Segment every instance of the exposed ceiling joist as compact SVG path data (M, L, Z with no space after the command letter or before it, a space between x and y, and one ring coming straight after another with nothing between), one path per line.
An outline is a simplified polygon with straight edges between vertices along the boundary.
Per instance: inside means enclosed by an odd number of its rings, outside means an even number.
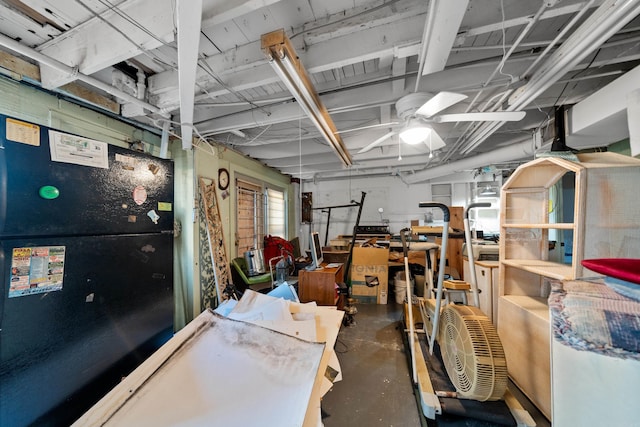
M70 83L60 88L60 92L68 94L70 96L116 114L120 114L120 105L115 101L109 98L76 83ZM24 79L36 82L40 82L40 67L8 53L0 51L0 67L10 72L16 80L20 80Z
M88 75L127 59L138 55L145 51L149 51L174 40L174 15L164 12L172 6L173 0L158 0L151 8L146 0L130 0L120 6L98 13L88 20L67 31L60 36L38 47L40 52ZM74 74L69 75L48 67L42 67L42 85L48 88L55 88L74 80Z
M177 0L177 34L180 100L180 112L182 145L183 149L191 149L193 132L194 96L198 59L202 5L202 0Z
M304 50L297 49L300 60L305 63L305 67L310 75L356 63L383 57L398 57L398 48L405 48L403 55L416 54L421 34L417 30L424 17L419 16L408 19L415 22L410 25L402 21L385 24L379 27L363 29L344 38L332 38L314 45L306 46ZM231 51L212 56L204 60L207 68L198 70L199 87L209 92L220 87L219 78L225 81L224 89L227 93L252 87L261 86L277 82L277 77L271 73L264 57L261 53L259 41L247 45L239 46ZM157 95L156 105L170 109L176 98L172 92L177 87L176 71L171 70L149 78L149 89L152 95ZM406 46L414 46L413 51L406 51ZM359 52L355 56L354 51Z
M527 137L549 125L550 111L559 104L578 103L640 64L640 20L636 0L552 0L534 3L520 0L472 0L435 0L360 0L351 3L340 0L202 0L201 33L192 28L191 44L199 40L198 50L176 46L175 34L181 34L174 0L0 0L0 44L25 63L5 61L3 74L18 79L42 65L43 77L24 77L27 82L52 88L77 78L79 82L52 90L87 102L94 94L93 105L147 126L163 126L162 115L185 125L166 130L190 140L191 124L208 141L226 145L280 170L307 179L339 179L351 177L384 176L400 177L407 182L433 178L432 168L441 174L459 166L458 161L465 160L467 143L487 137L477 149L482 154L494 152L515 156L521 153L500 150L520 138ZM592 54L553 73L554 79L539 86L518 110L526 110L526 119L499 127L478 122L472 126L436 122L435 116L420 119L442 138L444 146L429 160L425 144L414 148L398 145L398 137L408 111L397 112L397 101L416 90L427 97L443 91L465 94L467 98L442 110L443 115L493 112L508 108L504 101L512 92L531 83L558 59L581 31L583 39L597 33L602 36L591 42ZM353 167L343 168L329 146L270 67L260 48L261 35L284 27L315 88L353 158ZM627 13L614 25L601 21L588 30L577 30L603 11L628 6ZM428 69L434 40L452 48L441 50L435 73ZM430 4L439 12L430 14L440 40L424 37ZM393 134L367 153L355 153L389 133ZM123 64L137 68L137 76L124 73ZM444 25L445 17L455 15L455 23ZM428 74L421 74L419 59L423 59ZM596 113L588 129L599 125ZM60 69L60 74L49 72L48 66ZM71 86L83 90L72 95Z
M295 121L304 118L304 114L296 103L284 103L257 110L243 111L238 113L210 120L199 122L198 125L202 132L213 132L222 133L234 129L242 129L257 126L263 126L277 123ZM385 83L369 86L370 90L364 91L354 89L342 91L324 102L330 114L337 109L342 110L348 105L373 105L385 100L390 104L395 102L392 89Z

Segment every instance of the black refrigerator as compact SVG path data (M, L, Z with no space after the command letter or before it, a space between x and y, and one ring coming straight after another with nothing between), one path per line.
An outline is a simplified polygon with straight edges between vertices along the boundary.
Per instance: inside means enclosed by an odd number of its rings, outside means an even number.
M47 425L68 425L80 416L125 376L173 335L173 162L0 115L0 279L3 287L0 302L0 426Z

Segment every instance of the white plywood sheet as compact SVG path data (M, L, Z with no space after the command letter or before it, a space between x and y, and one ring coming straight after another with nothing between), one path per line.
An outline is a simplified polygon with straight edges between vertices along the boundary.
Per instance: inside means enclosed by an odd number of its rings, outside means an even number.
M76 425L132 426L239 426L262 425L299 426L303 423L324 350L325 344L309 342L245 322L228 319L207 310L173 338L78 421Z
M344 314L342 310L337 310L335 306L317 306L315 302L302 304L247 290L228 315L235 317L305 339L318 341L326 343L316 378L302 427L316 427L322 425L321 416L321 398L330 390L334 383L342 379L341 370L334 348L337 337ZM313 336L311 330L307 328L309 319L315 324Z
M640 391L640 362L636 360L611 357L589 351L580 351L568 346L554 338L552 342L552 363L553 367L552 384L552 392L554 400L553 411L553 424L560 426L580 425L603 426L636 426L640 417L640 407L637 402Z

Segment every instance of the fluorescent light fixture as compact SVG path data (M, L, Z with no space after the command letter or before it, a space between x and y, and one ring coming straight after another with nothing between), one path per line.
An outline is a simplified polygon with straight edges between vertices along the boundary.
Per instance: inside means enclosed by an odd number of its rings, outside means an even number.
M406 143L410 145L416 145L426 140L430 134L432 130L430 127L423 123L418 120L410 119L407 125L399 134L401 140Z
M269 59L269 62L279 77L297 101L302 109L336 153L345 166L352 166L351 156L344 144L329 114L314 88L290 41L286 36L283 29L276 31L262 35L262 48Z

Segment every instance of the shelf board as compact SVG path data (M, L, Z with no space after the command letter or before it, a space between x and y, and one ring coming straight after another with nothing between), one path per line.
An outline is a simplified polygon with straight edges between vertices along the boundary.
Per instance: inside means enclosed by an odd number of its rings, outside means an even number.
M533 229L566 229L570 230L574 229L575 223L540 223L536 224L528 223L508 223L506 222L503 224L503 228Z
M534 315L543 321L548 322L550 317L549 310L547 302L547 298L521 295L504 295L499 298L517 307Z
M571 265L566 265L548 261L532 259L504 259L500 261L505 265L523 270L547 277L560 280L568 280L573 278L573 273Z
M541 193L547 190L546 188L542 187L516 187L512 188L503 188L502 190L507 194L516 194L537 193Z

